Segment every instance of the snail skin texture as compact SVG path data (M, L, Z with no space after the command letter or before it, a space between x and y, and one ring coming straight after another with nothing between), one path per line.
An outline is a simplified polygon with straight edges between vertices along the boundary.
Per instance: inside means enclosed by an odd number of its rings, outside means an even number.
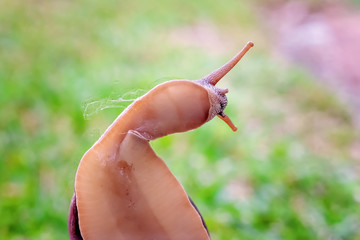
M216 83L231 70L248 50L252 47L254 43L250 42L235 57L223 66L202 79L197 81L179 80L168 81L155 87L143 96L137 99L122 112L101 137L84 155L79 164L75 179L75 192L70 205L69 222L69 234L71 240L83 239L88 240L98 239L117 240L142 240L146 239L169 240L194 240L211 239L206 226L200 214L181 185L169 170L164 161L157 156L150 146L149 141L174 133L188 131L199 127L217 115L223 120L236 132L235 127L223 111L227 104L226 94L229 90L216 88Z

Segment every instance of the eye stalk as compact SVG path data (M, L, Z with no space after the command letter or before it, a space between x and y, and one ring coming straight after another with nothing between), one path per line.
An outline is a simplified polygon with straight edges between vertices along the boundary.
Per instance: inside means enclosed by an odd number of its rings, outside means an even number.
M220 80L234 67L247 52L250 48L254 46L254 43L250 41L245 46L236 56L224 65L218 69L211 73L205 77L203 79L213 86L215 86L218 82Z
M247 52L250 48L254 46L253 42L248 42L242 50L232 59L224 65L218 69L208 75L199 81L199 84L208 89L210 97L209 96L212 107L210 111L209 117L210 119L217 115L221 119L234 131L238 130L237 129L228 116L223 112L228 102L226 95L228 93L228 89L221 89L214 86L234 67Z

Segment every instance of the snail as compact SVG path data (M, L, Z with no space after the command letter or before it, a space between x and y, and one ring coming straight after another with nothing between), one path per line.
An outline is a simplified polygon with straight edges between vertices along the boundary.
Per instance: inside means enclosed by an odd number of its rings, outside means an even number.
M231 70L254 44L250 42L231 60L223 66L200 80L191 81L187 80L173 80L160 84L141 97L137 99L125 109L109 127L96 143L85 153L79 164L75 179L75 192L71 202L70 207L68 227L71 240L82 239L88 240L97 239L142 239L154 239L195 240L210 239L209 233L201 215L183 188L170 171L162 159L157 156L150 146L149 141L174 133L188 131L199 127L216 116L226 122L233 131L237 129L229 118L224 112L227 102L226 94L229 90L216 88L217 82Z

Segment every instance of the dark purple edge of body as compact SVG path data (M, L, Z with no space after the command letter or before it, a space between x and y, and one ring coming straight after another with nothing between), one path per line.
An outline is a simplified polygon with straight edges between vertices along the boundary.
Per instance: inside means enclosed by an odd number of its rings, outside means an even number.
M68 228L70 240L83 240L83 238L82 238L79 226L78 217L78 213L76 203L76 195L75 192L71 200L69 213L68 224Z
M190 197L188 196L189 199L192 205L195 209L201 218L202 222L203 225L206 230L209 237L210 237L210 233L209 232L206 224L200 212Z

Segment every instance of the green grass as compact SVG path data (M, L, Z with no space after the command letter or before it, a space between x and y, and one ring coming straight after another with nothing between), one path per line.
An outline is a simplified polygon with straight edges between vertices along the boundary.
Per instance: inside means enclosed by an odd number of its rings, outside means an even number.
M198 79L224 63L250 39L257 45L220 85L230 89L227 113L240 128L235 134L217 118L196 130L186 133L173 135L151 142L156 151L168 164L199 208L207 223L213 239L359 239L360 212L359 208L360 194L358 167L360 138L345 107L327 90L316 84L312 76L297 67L273 58L264 35L254 15L256 8L250 1L229 1L225 4L216 4L210 1L153 1L128 3L117 1L56 1L28 2L4 0L0 5L0 239L66 239L68 206L72 195L75 172L82 155L96 140L129 102L121 102L118 97L131 98L141 95L139 89L148 90L157 84L173 78Z

